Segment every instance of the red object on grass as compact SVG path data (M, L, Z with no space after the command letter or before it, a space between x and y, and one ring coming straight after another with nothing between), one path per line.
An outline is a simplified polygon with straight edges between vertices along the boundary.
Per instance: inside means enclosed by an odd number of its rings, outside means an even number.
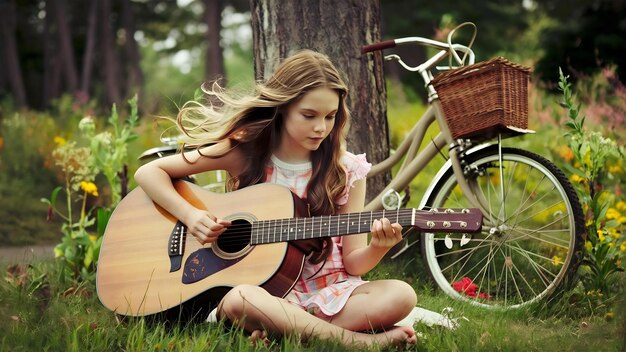
M470 297L477 297L485 299L489 299L491 298L488 293L482 292L477 292L478 287L473 281L473 280L467 277L463 277L461 280L453 283L452 284L453 289L458 292L466 295Z

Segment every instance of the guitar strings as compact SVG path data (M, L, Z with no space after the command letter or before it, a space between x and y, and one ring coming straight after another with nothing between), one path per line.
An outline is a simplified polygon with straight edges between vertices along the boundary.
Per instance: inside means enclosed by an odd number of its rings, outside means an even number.
M260 244L282 242L296 240L338 236L342 234L341 230L355 227L350 225L335 223L330 223L327 225L322 225L322 217L311 217L307 218L292 218L265 220L260 220L243 224L233 224L227 227L226 237L220 238L220 244L239 245L252 242L253 235L257 239L261 238ZM299 224L295 223L300 219L311 219L312 232L320 232L320 235L307 236L300 231L294 233L294 239L289 239L290 235L287 235L287 239L281 239L284 235L282 231L271 233L265 233L265 230L285 227L298 229L301 225L305 231L306 229L304 222ZM413 219L412 214L403 214L395 217L397 222L411 220ZM438 220L450 222L450 224L462 223L465 221L459 220ZM266 241L263 239L275 238L276 236L280 237L278 241ZM370 232L371 225L368 220L366 221L370 226L362 232ZM276 225L280 221L287 221L286 225ZM433 230L433 232L449 232L449 229L440 231ZM419 219L423 221L433 221L433 219ZM302 238L297 238L297 234L303 234ZM317 224L313 223L316 219L320 219ZM257 235L252 234L253 230L257 231ZM361 233L361 231L356 231L355 234ZM343 217L350 214L342 214ZM328 226L328 231L324 230Z

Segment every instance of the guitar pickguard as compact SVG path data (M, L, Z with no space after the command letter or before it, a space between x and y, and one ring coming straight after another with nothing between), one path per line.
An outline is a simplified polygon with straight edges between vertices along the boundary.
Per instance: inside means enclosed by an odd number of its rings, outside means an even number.
M237 263L247 256L245 255L232 259L225 259L216 255L211 248L202 248L192 253L187 259L184 265L183 271L182 282L185 284L190 284L201 280L213 274L231 266Z

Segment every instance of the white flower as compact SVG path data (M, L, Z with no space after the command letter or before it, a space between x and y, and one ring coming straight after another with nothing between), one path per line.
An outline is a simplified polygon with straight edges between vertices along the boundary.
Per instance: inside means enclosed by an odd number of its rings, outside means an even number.
M81 119L78 126L81 131L89 135L93 134L96 128L94 119L90 116L85 116L85 117Z

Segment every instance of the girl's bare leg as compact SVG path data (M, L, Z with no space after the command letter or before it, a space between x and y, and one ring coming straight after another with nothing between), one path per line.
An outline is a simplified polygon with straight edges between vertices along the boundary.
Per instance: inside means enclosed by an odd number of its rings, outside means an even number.
M336 339L347 345L358 343L369 345L377 344L381 345L411 343L415 342L415 331L410 327L400 327L376 334L372 334L356 332L314 316L283 299L272 296L262 288L250 285L241 285L234 288L223 298L218 311L218 317L227 318L232 322L250 332L261 330L283 335L298 334L303 338L314 337L322 339Z
M403 281L395 280L380 280L369 282L355 289L342 310L330 319L332 323L339 326L353 331L374 330L383 330L390 327L407 316L415 306L417 298L415 292L412 287Z

